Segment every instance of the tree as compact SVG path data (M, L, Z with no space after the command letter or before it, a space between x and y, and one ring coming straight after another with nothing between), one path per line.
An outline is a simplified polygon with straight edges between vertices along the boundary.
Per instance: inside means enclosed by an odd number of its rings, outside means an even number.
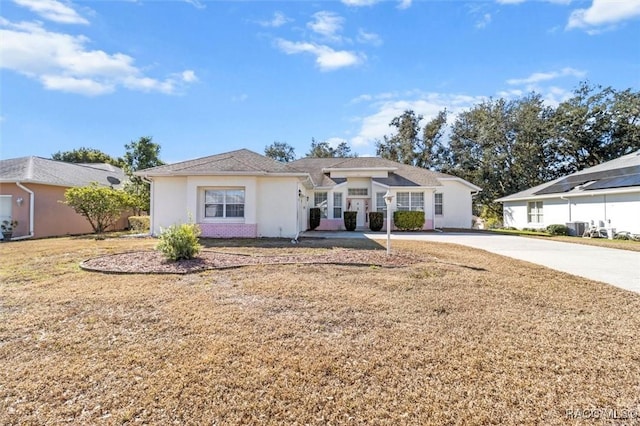
M95 233L102 233L117 222L125 211L132 207L132 202L131 197L124 191L92 183L88 186L70 188L65 191L65 203L75 210L79 214L85 217L91 225Z
M276 140L273 144L266 146L264 151L266 156L281 162L292 162L295 158L295 151L293 147L285 142L277 142Z
M502 206L493 200L539 184L547 180L553 160L553 151L552 124L553 110L545 106L541 97L535 93L521 99L509 101L502 99L486 101L459 115L452 127L450 140L443 171L457 176L474 183L483 188L476 198L476 211L483 211L486 216L502 216Z
M133 175L134 172L145 169L165 164L159 158L161 146L153 142L151 137L141 137L139 140L125 145L126 152L124 158L124 169L130 181L125 185L125 189L132 197L135 201L135 207L137 215L141 211L150 211L150 184L144 181L141 177Z
M305 156L316 158L344 158L355 157L356 155L351 153L351 149L347 143L343 141L338 144L336 148L331 147L328 141L317 142L314 137L312 139L310 152Z
M617 158L640 148L640 92L633 92L629 89L619 92L610 87L594 86L584 81L574 92L574 96L558 106L554 122L558 148L558 175L564 175Z
M122 158L114 158L103 152L97 149L82 147L71 151L57 152L50 157L54 160L72 163L105 163L122 168L124 163Z
M382 141L376 142L376 154L384 158L406 164L415 165L421 142L419 138L420 130L420 122L424 117L421 115L417 115L411 110L405 110L401 116L395 117L388 126L397 128L397 133L390 136L384 136Z
M442 139L445 133L447 125L447 109L441 111L431 120L424 126L421 150L415 154L415 165L419 167L441 170L445 162L446 154L445 147Z

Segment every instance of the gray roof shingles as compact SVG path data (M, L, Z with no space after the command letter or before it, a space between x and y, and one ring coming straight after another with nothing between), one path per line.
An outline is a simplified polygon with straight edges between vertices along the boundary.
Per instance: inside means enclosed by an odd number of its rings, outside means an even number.
M122 169L113 166L101 164L92 165L88 164L78 164L68 163L32 156L0 160L0 182L11 182L34 183L57 186L70 187L84 186L94 182L106 186L121 187L125 179L125 175Z

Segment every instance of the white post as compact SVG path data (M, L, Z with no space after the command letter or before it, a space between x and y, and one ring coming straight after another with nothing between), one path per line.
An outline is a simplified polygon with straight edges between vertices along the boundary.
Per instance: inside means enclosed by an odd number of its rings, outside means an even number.
M390 230L391 230L391 214L390 208L393 198L393 196L388 189L386 193L384 196L385 203L387 208L387 255L389 256L391 253Z

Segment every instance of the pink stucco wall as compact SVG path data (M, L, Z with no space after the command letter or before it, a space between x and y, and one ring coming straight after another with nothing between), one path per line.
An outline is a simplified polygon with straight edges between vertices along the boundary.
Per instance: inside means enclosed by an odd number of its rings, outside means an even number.
M199 226L202 232L200 236L211 238L257 238L257 224L231 223L198 223Z
M73 235L92 233L93 229L85 217L78 214L70 207L62 203L66 187L62 187L38 184L25 183L22 185L34 192L34 238L40 238L56 236ZM14 183L0 183L0 195L13 195L12 204L12 215L14 220L18 220L19 224L12 237L26 236L29 232L29 222L30 194L19 187ZM117 223L116 229L121 230L127 227L126 214ZM21 205L16 202L20 197L24 200Z

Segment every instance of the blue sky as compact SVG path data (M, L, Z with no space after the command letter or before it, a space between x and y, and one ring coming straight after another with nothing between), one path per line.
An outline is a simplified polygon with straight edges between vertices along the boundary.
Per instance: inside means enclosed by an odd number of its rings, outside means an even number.
M34 155L49 158L53 153L83 147L97 148L113 156L123 156L125 144L147 135L162 146L161 158L168 163L244 148L263 153L265 146L277 141L291 144L300 158L309 150L311 138L336 144L344 140L360 155L375 155L375 140L390 132L389 121L409 108L429 119L445 107L454 114L490 97L513 98L536 90L552 105L566 99L582 80L622 90L640 88L640 0L613 0L387 1L365 0L321 1L143 1L0 0L0 159Z

